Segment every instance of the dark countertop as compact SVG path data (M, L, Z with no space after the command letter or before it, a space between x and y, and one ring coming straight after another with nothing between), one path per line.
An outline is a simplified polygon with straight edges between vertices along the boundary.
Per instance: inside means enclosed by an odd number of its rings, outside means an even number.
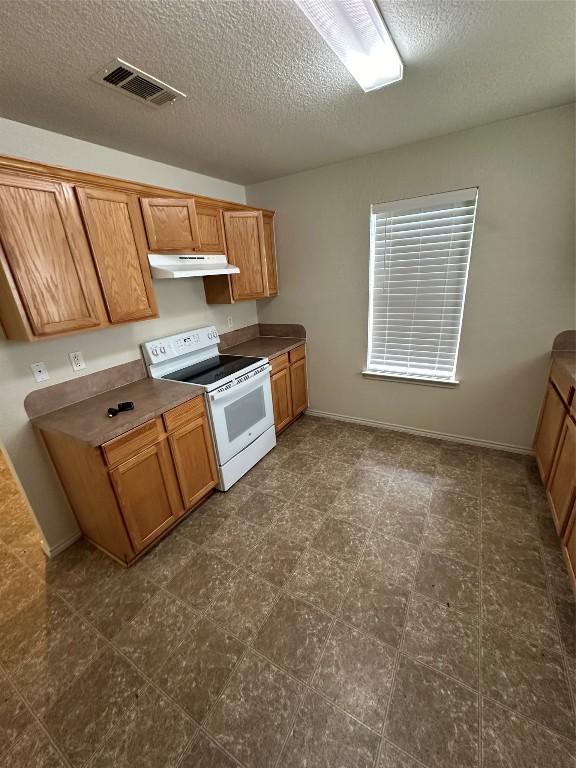
M259 336L231 347L227 347L224 351L226 354L265 357L271 359L287 352L301 345L306 343L306 339L302 338L292 337Z
M35 427L44 430L62 433L94 446L99 446L172 408L204 393L202 388L194 385L170 381L161 381L150 378L143 378L136 381L62 408L31 419ZM133 411L123 412L112 418L107 416L107 409L123 401L133 401L135 406Z

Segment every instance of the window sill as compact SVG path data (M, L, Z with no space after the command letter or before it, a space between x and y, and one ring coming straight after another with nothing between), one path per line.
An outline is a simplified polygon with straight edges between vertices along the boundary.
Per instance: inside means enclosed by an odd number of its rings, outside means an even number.
M453 388L459 386L459 380L436 380L423 377L397 375L366 370L361 372L364 378L397 382L445 388Z

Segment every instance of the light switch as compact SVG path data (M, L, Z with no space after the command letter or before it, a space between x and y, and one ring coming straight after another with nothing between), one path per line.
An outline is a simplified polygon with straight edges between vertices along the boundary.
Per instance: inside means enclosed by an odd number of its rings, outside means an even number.
M36 382L42 382L50 378L45 362L37 362L30 365L32 371Z

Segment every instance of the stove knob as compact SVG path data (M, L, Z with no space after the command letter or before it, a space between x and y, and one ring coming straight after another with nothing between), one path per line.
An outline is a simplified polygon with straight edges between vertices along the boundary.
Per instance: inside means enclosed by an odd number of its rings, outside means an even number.
M165 346L161 346L160 348L160 352L163 354L167 353L166 352L166 350Z
M158 356L159 352L157 347L155 347L151 349L152 355L157 356Z

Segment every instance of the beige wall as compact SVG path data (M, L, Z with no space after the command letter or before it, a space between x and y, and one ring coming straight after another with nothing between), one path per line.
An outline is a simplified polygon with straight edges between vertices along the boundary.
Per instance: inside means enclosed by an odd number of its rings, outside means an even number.
M520 447L530 446L543 390L552 338L558 331L574 326L574 114L569 106L480 127L248 187L248 203L275 208L280 297L258 304L260 322L303 322L309 333L310 407L320 411ZM458 365L459 388L452 389L364 379L359 373L365 365L368 298L369 204L478 185L479 199Z
M56 340L33 343L8 342L0 338L0 438L5 444L29 498L48 547L56 548L76 534L77 527L52 469L28 422L23 405L25 395L37 387L49 385L74 378L66 354L71 351L82 350L87 365L86 374L135 359L139 354L139 344L148 339L207 324L215 324L220 332L227 330L227 317L232 315L235 328L257 322L255 301L232 306L206 306L201 279L155 282L160 312L158 319ZM244 203L245 195L243 186L211 178L0 118L0 153L161 185ZM46 362L51 378L46 384L37 385L28 366L37 361Z

